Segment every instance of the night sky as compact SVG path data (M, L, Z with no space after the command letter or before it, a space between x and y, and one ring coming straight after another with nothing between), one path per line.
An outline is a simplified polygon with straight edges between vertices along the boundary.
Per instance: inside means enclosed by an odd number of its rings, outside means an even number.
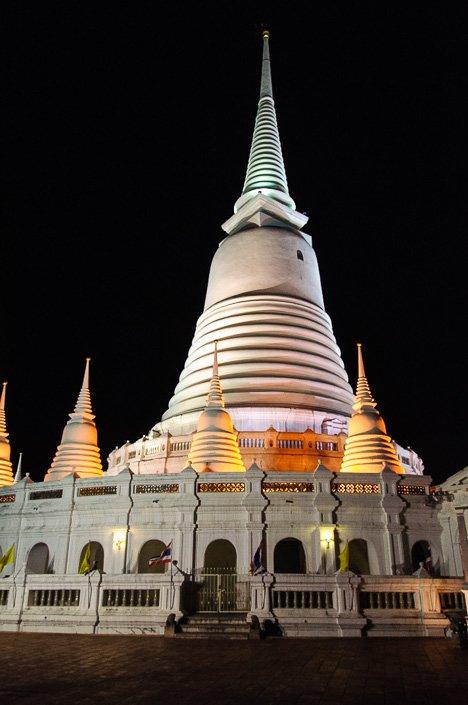
M258 97L262 22L270 29L275 100L291 196L310 219L305 229L312 235L319 262L326 304L352 385L356 382L355 341L363 341L369 382L392 437L418 451L435 480L441 480L467 465L465 335L466 217L463 181L466 160L464 110L467 89L465 45L467 18L446 7L395 8L379 3L324 4L306 15L310 3L278 2L276 10L263 11L263 3L218 3L141 3L11 3L4 11L3 30L6 35L2 185L0 376L8 380L7 416L15 465L19 450L24 451L24 470L40 481L47 470L80 387L85 355L92 356L92 395L104 459L114 446L137 439L159 420L177 383L203 303L210 262L243 184Z

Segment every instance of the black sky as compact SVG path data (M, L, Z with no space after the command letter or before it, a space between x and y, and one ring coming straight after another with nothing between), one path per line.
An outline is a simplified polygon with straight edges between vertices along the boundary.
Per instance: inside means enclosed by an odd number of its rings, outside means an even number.
M392 436L421 453L428 471L438 481L466 465L466 266L465 121L467 17L443 6L407 9L378 3L276 3L273 11L261 3L90 3L10 3L4 10L4 103L2 199L0 375L9 380L7 412L15 462L19 450L24 451L24 469L40 480L48 467L79 389L85 355L92 356L92 392L104 458L115 445L138 438L160 419L180 374L203 302L210 262L243 182L258 97L262 22L269 26L276 105L291 194L299 210L307 212L321 271L326 305L353 386L355 379L355 340L364 342L368 377Z

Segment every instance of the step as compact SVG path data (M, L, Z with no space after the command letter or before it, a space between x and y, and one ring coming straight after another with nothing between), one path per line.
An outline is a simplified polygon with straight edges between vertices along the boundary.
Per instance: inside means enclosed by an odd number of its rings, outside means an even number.
M189 624L181 626L182 631L186 633L200 632L221 633L248 633L250 629L249 625L220 625L216 624L210 625L196 625Z

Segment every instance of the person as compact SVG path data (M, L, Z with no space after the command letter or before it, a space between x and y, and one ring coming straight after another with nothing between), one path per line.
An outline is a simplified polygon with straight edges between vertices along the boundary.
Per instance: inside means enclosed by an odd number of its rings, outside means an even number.
M465 648L468 643L468 632L467 625L465 617L460 617L457 621L457 630L460 648Z

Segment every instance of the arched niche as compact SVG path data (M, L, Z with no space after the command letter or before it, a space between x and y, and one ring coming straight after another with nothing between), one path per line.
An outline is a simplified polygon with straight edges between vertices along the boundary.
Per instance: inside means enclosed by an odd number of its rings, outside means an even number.
M219 573L226 572L236 573L237 557L236 550L233 544L229 541L225 539L218 539L211 542L206 548L204 558L204 569L213 572L217 572Z
M138 559L138 573L149 573L162 574L166 572L168 563L163 563L149 566L149 560L160 555L164 549L166 545L163 541L153 539L145 542L140 549Z
M371 575L367 542L366 540L357 538L359 539L354 539L349 542L349 570L359 575Z
M44 543L41 542L34 545L29 551L26 566L26 572L30 574L44 574L48 572L49 560L49 551L48 546Z
M431 555L431 551L429 542L425 540L419 540L413 544L411 551L411 559L412 563L413 571L415 571L419 568L421 563L427 570L428 566L427 564L427 560Z
M302 542L294 538L286 538L279 541L276 545L274 551L274 572L279 573L306 574L306 561L304 548Z
M90 555L89 564L91 570L96 569L100 571L98 572L103 572L104 568L104 551L102 546L99 542L91 541L90 544ZM86 551L88 547L88 542L83 547L81 552L80 557L78 564L78 570L81 565Z

